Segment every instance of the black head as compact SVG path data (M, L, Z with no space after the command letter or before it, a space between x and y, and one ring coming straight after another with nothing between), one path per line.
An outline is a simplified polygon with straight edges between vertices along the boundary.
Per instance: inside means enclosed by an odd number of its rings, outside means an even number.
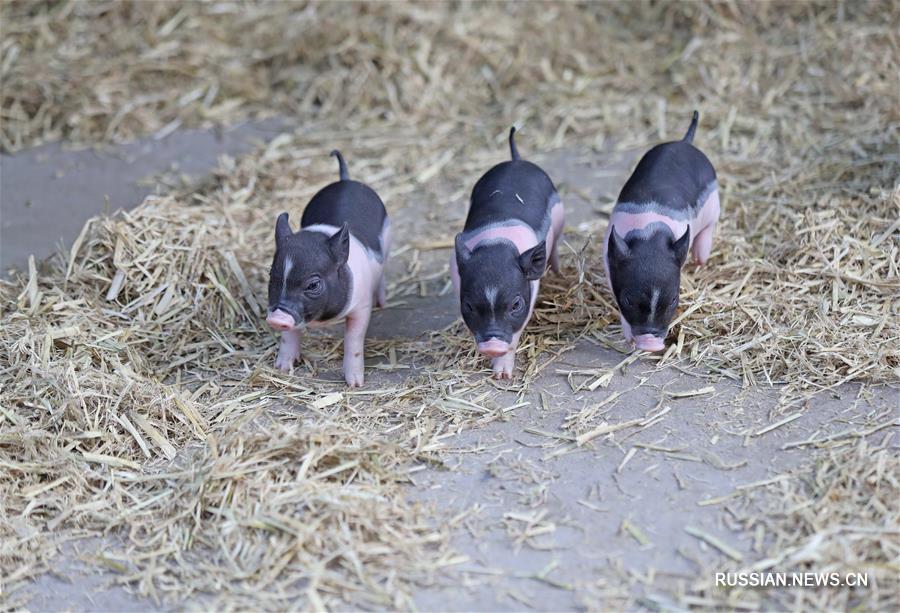
M268 296L269 324L278 329L287 329L312 321L328 320L338 315L347 303L350 287L350 276L347 264L349 253L350 239L349 228L346 223L332 236L313 231L291 232L287 213L281 213L276 223L276 250L270 273ZM293 326L288 326L284 313L294 320Z
M634 336L650 335L664 339L678 304L680 287L680 273L687 254L690 240L690 226L677 240L667 226L660 224L649 232L631 232L623 239L612 226L607 248L610 282L622 315L629 325Z
M463 319L478 343L484 343L493 338L504 343L510 343L514 334L522 329L528 319L532 297L532 282L541 278L546 269L546 247L543 241L520 255L512 242L501 240L480 245L470 252L459 234L456 238L456 255L460 278L460 300Z

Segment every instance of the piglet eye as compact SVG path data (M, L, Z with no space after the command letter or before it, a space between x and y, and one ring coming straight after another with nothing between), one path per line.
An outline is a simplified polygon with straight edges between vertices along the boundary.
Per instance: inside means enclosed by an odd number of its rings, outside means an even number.
M311 294L317 294L321 292L322 286L321 281L317 279L309 281L304 291Z
M520 296L516 296L512 303L511 308L511 313L519 313L524 307L524 301Z
M623 296L621 300L620 299L621 306L626 307L627 307L631 306L631 302L627 296Z
M466 312L472 312L473 308L470 302L467 301L463 303L463 310Z

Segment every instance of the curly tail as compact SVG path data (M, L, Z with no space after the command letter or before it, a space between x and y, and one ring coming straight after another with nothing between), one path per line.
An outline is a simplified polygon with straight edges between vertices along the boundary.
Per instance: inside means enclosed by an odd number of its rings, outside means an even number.
M695 134L699 119L699 112L695 110L692 116L692 121L685 135L682 140L683 142L692 143Z
M339 172L340 180L344 181L349 180L349 176L347 166L345 161L342 155L337 149L331 151L330 155L337 158L339 165Z
M514 136L516 132L515 126L511 126L509 134L509 143L512 161L516 161L521 159L515 143Z

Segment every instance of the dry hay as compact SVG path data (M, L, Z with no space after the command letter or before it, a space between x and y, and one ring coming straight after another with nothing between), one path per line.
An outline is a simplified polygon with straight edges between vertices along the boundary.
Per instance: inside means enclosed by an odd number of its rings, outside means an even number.
M262 318L269 250L272 239L271 213L308 198L335 171L330 159L321 155L321 133L305 139L283 139L239 162L225 161L218 181L202 191L149 199L135 211L89 221L72 248L17 283L2 282L2 397L0 527L9 538L0 552L6 594L47 569L63 542L84 535L115 535L123 544L93 560L122 573L121 581L156 599L210 598L213 606L281 608L292 600L333 609L347 602L357 606L410 608L410 585L462 560L446 547L451 524L430 509L406 502L401 488L417 465L436 461L444 440L466 425L494 420L510 409L494 402L495 389L483 386L483 365L467 342L455 341L455 353L435 351L439 337L368 342L369 387L348 392L340 377L340 340L332 335L313 335L304 346L305 364L292 376L271 370L277 340ZM388 284L394 304L419 285L409 273ZM308 167L315 155L309 184L297 186L296 169ZM384 147L383 137L374 137L372 147Z
M256 111L281 112L332 130L326 147L351 136L359 173L365 135L403 133L403 138L385 139L383 179L405 198L431 206L430 221L444 221L447 201L459 201L477 173L497 158L502 133L511 121L527 122L525 151L605 145L612 138L617 149L639 148L682 131L693 107L703 112L698 142L716 163L724 190L724 218L710 267L687 275L685 308L682 351L749 383L785 383L793 390L815 391L853 380L882 382L898 380L898 252L900 107L897 103L900 8L893 2L844 5L763 4L567 5L248 4L41 4L4 2L3 141L7 150L61 135L76 141L117 140L239 118ZM581 313L603 324L611 321L609 304L602 299ZM450 233L437 224L423 230L445 244ZM415 157L403 157L402 145L417 145ZM402 175L415 179L401 188Z
M684 606L710 606L737 609L757 609L764 602L767 609L788 610L854 610L858 608L883 611L897 610L900 605L900 490L900 463L892 433L882 436L878 442L868 440L858 431L837 441L827 441L828 451L813 464L767 480L764 486L748 488L741 492L732 511L745 531L754 533L763 558L751 564L708 569L698 575L704 578L681 601ZM868 583L866 587L715 588L712 579L717 571L738 573L814 573L821 574L838 573L842 580L850 573L866 574Z
M679 133L694 107L703 113L697 140L717 165L725 199L722 224L709 266L685 273L681 315L664 362L689 364L751 384L781 383L789 403L848 381L896 382L900 363L898 211L898 4L807 5L491 4L115 4L3 2L3 148L10 150L61 136L80 142L112 141L271 111L296 116L299 128L238 163L225 159L216 182L198 192L150 200L131 214L90 223L72 251L14 282L1 284L0 523L5 593L49 566L62 539L110 532L125 540L109 561L146 594L177 598L204 592L239 607L264 596L273 608L296 596L309 605L408 606L409 584L456 560L446 547L448 531L403 499L400 485L415 462L438 461L442 439L461 427L503 415L459 326L416 340L375 341L367 363L379 362L392 385L348 394L338 382L340 344L332 336L315 337L293 378L269 370L276 344L260 320L274 213L294 210L335 172L325 153L336 145L346 149L353 175L373 183L393 213L408 206L422 224L398 229L397 253L406 269L392 280L391 303L446 290L446 249L464 212L465 194L477 174L500 157L509 122L525 122L523 154L555 148L631 150ZM615 313L599 273L596 237L612 204L605 200L589 233L570 232L566 279L549 278L519 361L528 382L580 338L618 346ZM591 434L593 418L572 425L575 435ZM610 369L586 377L590 385L616 373Z
M0 445L3 547L0 551L6 593L29 576L45 571L60 542L81 535L122 534L128 543L101 558L147 595L183 598L205 593L223 595L216 605L277 608L298 597L316 608L337 606L335 599L371 607L406 607L407 582L447 563L446 531L401 498L400 487L413 461L427 459L437 437L462 419L451 416L433 417L434 387L411 384L368 393L346 394L335 384L306 377L291 378L262 367L273 358L260 349L270 345L251 294L241 295L240 265L218 242L229 234L209 232L228 211L206 206L183 213L183 204L166 200L148 204L124 219L97 221L79 250L67 284L58 287L38 281L36 297L26 290L18 300L4 286L3 343L3 423ZM108 293L116 270L127 271L116 299ZM310 350L333 355L335 342L324 340ZM64 279L66 271L56 268L48 279ZM239 236L227 243L239 248Z

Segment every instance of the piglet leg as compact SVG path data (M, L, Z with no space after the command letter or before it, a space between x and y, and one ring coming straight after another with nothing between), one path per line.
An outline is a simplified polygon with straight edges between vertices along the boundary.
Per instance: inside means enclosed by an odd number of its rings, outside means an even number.
M361 387L364 382L364 344L371 313L371 306L347 315L344 343L343 371L347 385L351 387Z
M715 232L716 222L713 222L708 225L695 237L692 249L692 254L694 262L698 265L703 265L708 261L711 251L714 232Z
M512 379L515 368L515 354L521 334L521 330L513 335L512 341L510 345L507 353L497 358L493 358L491 361L494 379Z
M300 356L300 330L289 330L283 332L278 352L275 363L275 367L284 372L289 372Z
M554 243L549 262L551 270L558 275L562 275L559 261L558 246L558 240L553 242Z
M388 262L388 255L390 251L391 241L391 229L389 221L386 218L381 239L382 251L384 258L382 262L380 278L374 299L377 307L382 308L386 305L386 270Z
M713 238L716 226L720 213L720 205L718 192L714 190L702 207L706 212L705 216L709 223L696 235L691 249L694 262L699 265L703 265L708 261L711 251Z
M550 235L552 235L552 247L549 262L551 270L558 275L562 275L559 259L559 244L562 239L565 222L565 213L563 203L560 202L551 209L551 226Z
M620 320L623 334L628 344L634 343L634 337L630 325L620 313Z
M511 348L508 353L500 357L491 359L491 363L493 372L494 379L512 379L515 367L515 351Z

